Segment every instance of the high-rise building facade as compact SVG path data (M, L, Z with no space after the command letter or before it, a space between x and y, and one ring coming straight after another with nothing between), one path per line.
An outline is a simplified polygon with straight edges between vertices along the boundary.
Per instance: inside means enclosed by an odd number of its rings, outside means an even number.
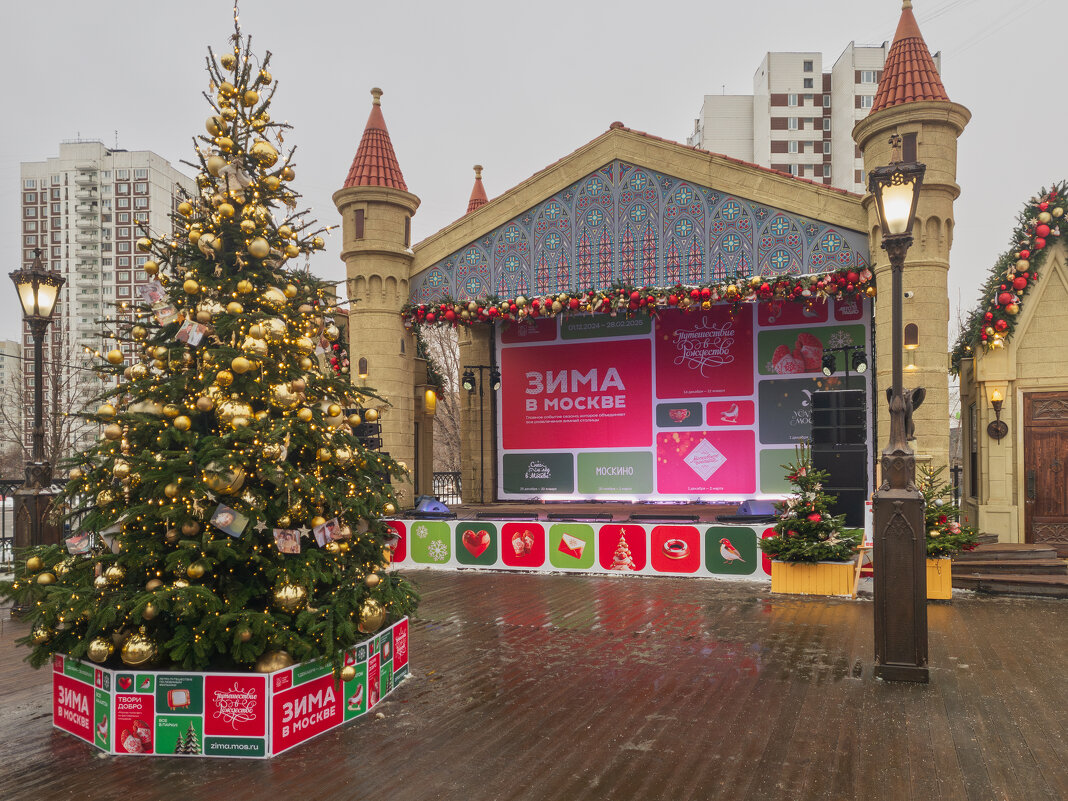
M828 72L824 70L822 54L815 52L768 52L755 72L752 95L706 95L692 134L686 140L690 145L850 191L864 192L863 159L852 138L853 125L870 112L890 45L860 46L851 41ZM934 62L940 69L940 54L934 54Z
M47 335L45 354L46 385L61 381L60 388L47 387L60 406L79 406L104 388L89 367L92 353L116 347L102 321L115 317L119 307L139 302L138 287L151 280L142 268L149 257L137 251L136 242L144 229L157 234L172 229L171 213L179 200L180 189L194 194L196 183L154 152L110 149L98 141L61 141L58 156L39 162L21 163L21 226L23 266L31 267L39 247L43 265L62 274L66 280ZM22 364L27 386L33 387L32 360ZM24 351L32 354L32 339L26 327L23 337ZM32 414L23 413L24 427L31 424ZM61 408L58 413L75 412L77 408Z

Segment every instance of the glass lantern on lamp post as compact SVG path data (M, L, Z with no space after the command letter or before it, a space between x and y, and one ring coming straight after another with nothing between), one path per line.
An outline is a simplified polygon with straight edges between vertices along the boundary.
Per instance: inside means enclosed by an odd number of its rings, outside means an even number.
M915 455L911 447L913 411L923 402L924 388L903 389L902 275L906 253L913 242L912 229L926 165L900 160L901 136L891 137L891 164L869 172L869 190L877 203L883 244L891 265L892 384L888 392L890 419L889 442L881 455L881 483L873 498L876 571L874 584L875 676L887 680L925 682L929 680L926 605L926 540L923 496L915 486Z
M16 287L23 311L24 318L30 328L34 345L34 421L32 433L32 453L25 472L25 485L14 494L15 547L35 546L60 540L58 527L46 525L44 519L51 502L52 467L44 453L43 402L43 339L52 317L59 293L65 282L63 275L45 269L41 261L41 250L36 248L33 266L11 272L10 276Z

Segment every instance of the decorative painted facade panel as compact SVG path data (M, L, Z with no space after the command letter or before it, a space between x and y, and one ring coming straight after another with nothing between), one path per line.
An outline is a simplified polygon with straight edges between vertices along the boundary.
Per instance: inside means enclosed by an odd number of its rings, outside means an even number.
M422 304L450 297L458 300L605 289L615 285L654 286L692 285L758 275L771 278L869 266L867 240L863 233L835 227L617 160L589 175L413 276L411 300Z

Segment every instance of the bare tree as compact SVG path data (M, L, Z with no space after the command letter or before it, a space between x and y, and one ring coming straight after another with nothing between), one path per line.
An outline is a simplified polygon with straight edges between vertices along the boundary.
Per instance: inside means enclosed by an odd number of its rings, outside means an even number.
M458 380L459 372L459 352L456 332L453 328L445 326L428 326L422 330L421 335L427 353L444 382L438 392L438 402L434 425L434 472L460 472L461 420L461 409Z
M48 338L49 348L45 357L43 374L44 428L44 457L54 467L83 448L97 427L79 416L103 388L85 359L74 353L69 337L65 332ZM26 380L24 367L32 357L32 351L28 350L11 374L10 386L0 391L0 452L3 456L0 468L4 477L13 478L21 475L21 468L32 457L32 440L29 428L32 424L34 400L34 382ZM20 465L12 472L13 463Z

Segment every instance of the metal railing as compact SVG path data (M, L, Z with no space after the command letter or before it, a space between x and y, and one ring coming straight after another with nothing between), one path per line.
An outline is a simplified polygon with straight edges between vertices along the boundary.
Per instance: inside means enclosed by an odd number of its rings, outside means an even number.
M445 505L461 504L461 472L433 472L432 487L433 495Z

